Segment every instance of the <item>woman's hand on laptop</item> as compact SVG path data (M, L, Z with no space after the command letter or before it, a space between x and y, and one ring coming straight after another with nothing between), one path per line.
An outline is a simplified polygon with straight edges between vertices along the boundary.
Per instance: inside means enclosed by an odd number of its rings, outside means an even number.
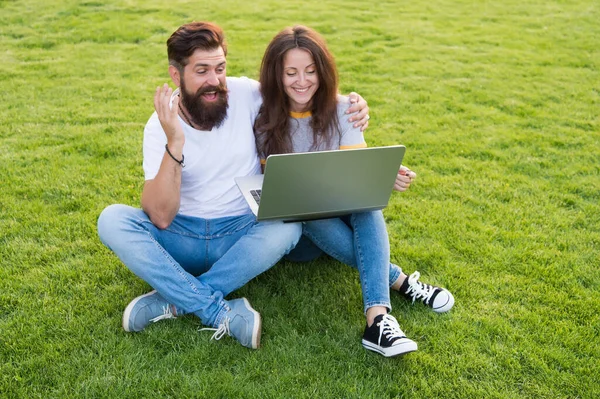
M416 173L404 166L401 166L398 172L394 186L395 191L403 192L407 190L410 186L412 182L416 177Z

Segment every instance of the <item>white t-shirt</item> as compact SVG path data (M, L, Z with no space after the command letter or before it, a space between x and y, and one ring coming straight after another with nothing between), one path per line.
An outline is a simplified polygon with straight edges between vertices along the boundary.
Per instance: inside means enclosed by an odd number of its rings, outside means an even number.
M227 77L227 84L229 105L226 118L222 125L209 131L200 131L189 126L180 118L185 136L183 151L185 159L185 166L182 170L181 195L179 213L185 215L207 219L228 216L235 216L250 213L249 208L234 181L234 177L260 174L261 170L256 150L253 128L254 122L262 102L258 82L244 77L239 78ZM143 145L143 166L146 180L154 179L158 172L165 152L166 137L155 111L145 126Z

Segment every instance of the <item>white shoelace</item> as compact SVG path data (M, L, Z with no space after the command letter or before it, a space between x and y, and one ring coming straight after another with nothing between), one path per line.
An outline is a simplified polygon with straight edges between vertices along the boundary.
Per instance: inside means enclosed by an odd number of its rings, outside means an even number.
M379 336L378 345L380 345L382 336L384 336L390 341L394 338L401 338L405 336L403 332L400 328L396 319L392 316L388 314L384 314L382 320L378 323L379 329Z
M173 314L171 310L171 305L167 305L163 307L163 314L160 315L154 318L150 319L151 322L156 322L161 320L168 319L177 318Z
M406 294L411 295L413 304L417 300L422 300L427 305L435 291L435 288L432 286L418 281L420 274L418 271L416 271L408 277L408 283L409 287L406 292Z
M203 328L198 331L214 331L216 332L212 335L211 339L220 340L223 336L228 335L232 335L230 334L229 325L229 319L225 318L223 322L217 327L219 328Z

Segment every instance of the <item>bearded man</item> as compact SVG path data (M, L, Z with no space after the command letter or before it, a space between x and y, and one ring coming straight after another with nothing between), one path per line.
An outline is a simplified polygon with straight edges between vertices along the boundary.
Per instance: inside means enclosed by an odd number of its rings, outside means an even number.
M130 270L155 289L130 301L123 315L123 326L126 331L141 331L152 322L192 313L200 318L203 324L216 331L213 337L219 339L225 335L232 336L245 346L256 349L260 344L261 318L245 298L225 300L226 296L272 266L294 248L302 233L301 224L276 222L257 222L234 182L234 177L260 174L261 170L256 150L253 126L262 101L258 82L247 78L226 78L226 45L222 29L213 23L196 22L180 26L167 41L170 74L172 81L179 89L174 92L167 85L157 88L154 99L155 111L144 129L143 160L145 179L141 202L142 209L121 205L111 205L104 210L97 221L100 240L116 254ZM366 103L359 97L359 103L350 108L350 112L363 111L352 117L368 121Z

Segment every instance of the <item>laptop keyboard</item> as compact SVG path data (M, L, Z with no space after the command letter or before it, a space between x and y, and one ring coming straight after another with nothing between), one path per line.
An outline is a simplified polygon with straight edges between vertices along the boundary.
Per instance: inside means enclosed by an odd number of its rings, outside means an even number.
M256 189L258 190L251 190L250 193L258 205L260 202L260 198L262 191L261 189Z

